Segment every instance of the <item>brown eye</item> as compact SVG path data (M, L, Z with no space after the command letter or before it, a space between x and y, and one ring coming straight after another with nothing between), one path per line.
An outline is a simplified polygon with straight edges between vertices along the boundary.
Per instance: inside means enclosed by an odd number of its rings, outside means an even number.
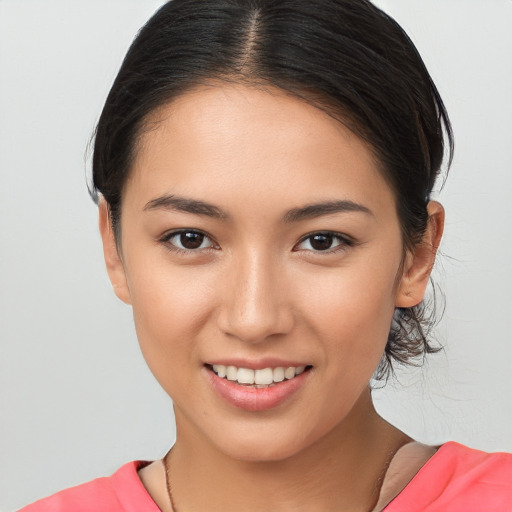
M173 232L166 237L165 241L178 249L188 251L193 251L206 248L213 247L214 245L208 236L201 232L188 230L190 231Z
M310 237L310 243L311 247L315 250L322 251L330 249L332 245L334 238L332 234L318 234Z
M196 249L200 248L205 238L203 234L192 232L185 232L180 234L180 243L184 248L189 249Z
M306 250L314 252L325 252L331 250L344 248L352 245L352 242L347 238L339 234L331 232L319 232L310 235L303 239L297 246L297 250Z

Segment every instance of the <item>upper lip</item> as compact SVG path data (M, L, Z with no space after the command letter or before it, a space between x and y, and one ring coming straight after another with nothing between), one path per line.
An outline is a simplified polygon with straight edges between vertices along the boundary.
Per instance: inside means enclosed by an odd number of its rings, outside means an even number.
M288 360L268 357L266 358L255 359L229 358L216 359L208 361L204 364L212 366L215 365L234 366L238 368L244 368L256 370L261 369L283 367L285 368L290 367L301 367L312 366L309 364L304 362L293 360Z

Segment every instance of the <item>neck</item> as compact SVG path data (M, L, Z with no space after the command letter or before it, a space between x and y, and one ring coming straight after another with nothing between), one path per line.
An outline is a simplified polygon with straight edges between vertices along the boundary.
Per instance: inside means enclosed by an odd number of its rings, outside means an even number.
M170 457L170 479L177 512L216 511L228 512L243 510L249 512L267 509L270 502L274 512L294 511L325 512L346 510L355 511L367 511L372 509L378 499L382 478L393 455L409 438L380 418L373 407L369 391L364 392L347 418L326 435L300 452L283 460L273 461L249 461L237 460L225 455L198 433L177 414L177 441Z

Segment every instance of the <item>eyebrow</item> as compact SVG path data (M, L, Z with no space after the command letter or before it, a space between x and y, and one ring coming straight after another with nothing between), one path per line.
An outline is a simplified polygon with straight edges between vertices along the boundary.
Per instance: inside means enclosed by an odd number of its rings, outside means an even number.
M301 207L291 209L284 215L283 220L284 222L288 223L311 219L330 214L350 212L361 212L373 216L373 212L365 206L349 200L336 200L311 204Z
M219 207L204 201L170 195L164 195L148 202L143 209L144 211L160 209L178 211L196 215L200 215L222 220L229 219L229 215ZM373 216L373 212L365 206L349 200L336 200L310 204L300 207L294 208L285 213L281 220L286 223L291 223L315 218L330 214L350 212L361 212Z
M228 214L218 207L204 201L180 197L172 195L164 195L148 202L143 209L144 211L161 209L178 211L192 214L205 216L223 220L229 218Z

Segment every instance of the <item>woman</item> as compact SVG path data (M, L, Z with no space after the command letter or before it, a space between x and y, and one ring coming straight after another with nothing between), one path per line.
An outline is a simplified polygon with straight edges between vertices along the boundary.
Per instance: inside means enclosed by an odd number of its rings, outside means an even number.
M505 454L488 455L451 443L438 447L421 445L379 417L372 404L369 382L374 374L384 379L394 361L405 363L434 350L428 339L422 302L443 230L444 210L430 195L444 158L443 130L452 151L451 127L442 101L413 45L397 24L367 1L241 1L175 0L165 5L145 26L130 49L107 100L97 129L94 151L94 193L98 193L101 231L108 274L118 298L132 305L140 346L151 370L174 403L178 440L162 461L126 464L114 476L68 490L23 509L29 512L43 510L253 510L270 507L274 510L511 510L512 457Z

